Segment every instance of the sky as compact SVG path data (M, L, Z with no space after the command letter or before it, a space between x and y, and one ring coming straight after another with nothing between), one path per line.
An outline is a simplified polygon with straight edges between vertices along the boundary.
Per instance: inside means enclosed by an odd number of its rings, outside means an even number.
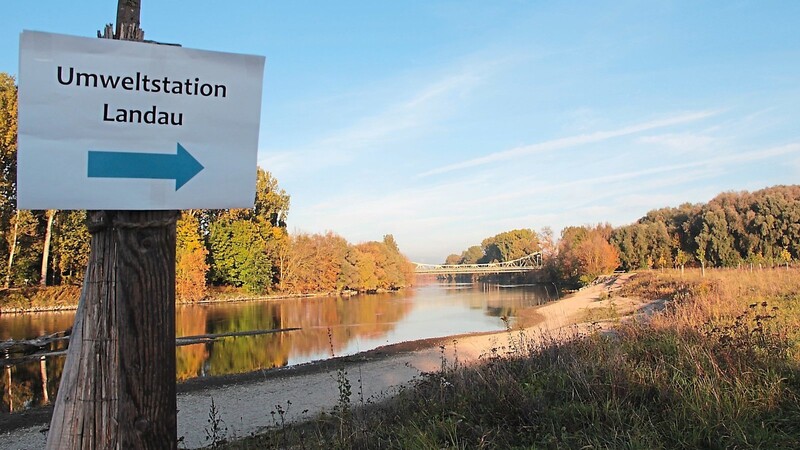
M653 208L708 201L720 192L748 190L800 182L800 5L798 1L493 1L284 1L142 1L141 21L147 39L201 49L266 56L262 103L258 161L291 197L288 226L291 233L334 231L355 244L393 234L402 251L415 262L437 263L497 233L520 228L543 229L608 222L615 226L632 223ZM83 0L79 2L14 0L5 2L0 23L0 72L18 73L19 34L23 29L91 37L115 18L116 0Z

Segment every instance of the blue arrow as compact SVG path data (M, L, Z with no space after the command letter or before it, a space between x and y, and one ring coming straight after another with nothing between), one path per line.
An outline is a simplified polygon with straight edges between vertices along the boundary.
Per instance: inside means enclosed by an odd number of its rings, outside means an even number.
M96 151L92 150L88 151L88 178L126 178L149 179L175 179L175 190L178 190L204 168L181 144L177 142L177 154L166 154Z

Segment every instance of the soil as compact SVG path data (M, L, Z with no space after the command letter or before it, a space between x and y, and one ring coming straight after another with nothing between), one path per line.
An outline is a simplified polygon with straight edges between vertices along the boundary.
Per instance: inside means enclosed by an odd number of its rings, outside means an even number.
M339 399L340 374L348 378L351 388L353 405L379 401L396 393L399 388L425 373L440 370L442 363L467 365L477 363L483 355L504 351L509 342L509 332L493 332L414 341L382 347L355 355L295 366L234 375L193 379L178 385L178 434L181 448L197 448L209 444L207 429L212 402L225 439L246 437L282 420L291 421L301 420L332 409ZM613 294L632 275L624 274L582 290L563 299L537 308L527 316L537 321L523 330L528 338L556 341L593 329L613 326L613 323L597 324L578 324L588 308L608 308L612 303L620 315L651 313L657 304L634 298L624 298ZM19 449L43 449L52 408L40 408L4 417L0 425L0 448Z

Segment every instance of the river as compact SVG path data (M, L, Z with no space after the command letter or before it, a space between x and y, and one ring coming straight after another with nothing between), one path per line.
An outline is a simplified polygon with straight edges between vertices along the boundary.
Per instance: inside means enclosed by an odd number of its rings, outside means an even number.
M280 367L352 354L399 342L467 333L503 330L506 326L503 317L516 322L534 320L531 308L558 297L553 285L510 285L479 283L430 282L402 292L341 297L337 296L191 305L178 305L176 313L176 335L186 336L297 327L301 330L266 335L227 337L213 342L176 347L177 379L181 381L192 378L245 372ZM65 357L58 356L37 361L1 368L2 411L6 413L42 405L54 401ZM27 339L64 330L72 325L74 312L0 315L0 339Z

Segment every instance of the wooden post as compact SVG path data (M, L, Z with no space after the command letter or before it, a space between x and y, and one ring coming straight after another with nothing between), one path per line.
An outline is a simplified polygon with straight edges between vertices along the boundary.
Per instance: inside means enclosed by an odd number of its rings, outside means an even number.
M175 372L175 225L178 215L176 211L96 211L88 213L88 224L92 237L90 258L48 436L47 449L177 448Z
M140 20L141 0L118 0L117 14L116 19L116 30L113 35L113 39L128 40L132 40L141 41L143 38L143 34L140 29Z
M175 260L177 211L94 211L87 214L87 225L92 236L90 257L47 441L47 449L177 449L175 330ZM106 27L105 37L141 41L144 35L139 28L140 0L118 0L117 33Z

